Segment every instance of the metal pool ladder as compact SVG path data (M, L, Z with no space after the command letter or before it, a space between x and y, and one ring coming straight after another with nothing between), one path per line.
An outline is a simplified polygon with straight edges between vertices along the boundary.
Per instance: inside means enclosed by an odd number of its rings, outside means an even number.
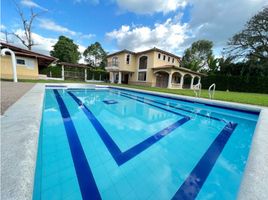
M214 98L214 96L216 85L214 82L209 88L208 90L209 98L212 99Z
M201 93L201 87L202 87L201 83L197 83L197 84L193 86L193 90L195 94L196 97L200 97Z

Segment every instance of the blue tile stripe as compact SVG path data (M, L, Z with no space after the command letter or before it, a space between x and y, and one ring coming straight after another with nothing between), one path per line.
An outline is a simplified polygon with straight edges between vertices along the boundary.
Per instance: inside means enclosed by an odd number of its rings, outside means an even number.
M160 94L149 93L145 92L139 91L130 90L125 88L119 88L110 86L111 89L124 91L128 91L136 93L140 93L149 95L156 96L168 99L172 99L186 102L195 103L199 103L199 102L193 100L189 100L178 97L170 97L164 96ZM237 111L250 114L259 115L260 113L260 111L243 110L244 109L234 108L230 108L232 107L218 105L206 103L200 103L201 104L212 107L215 107L230 110Z
M58 91L57 90L53 90L60 109L61 114L63 121L70 148L75 169L78 180L81 193L83 199L97 199L95 200L101 199L101 197L96 184L92 173L88 163L84 152L72 120L67 108L65 104Z
M120 94L126 95L132 97L133 97L144 100L158 104L173 108L175 109L184 111L190 113L198 115L204 117L215 120L225 122L223 123L228 123L225 120L210 116L209 116L196 112L182 108L180 108L176 106L169 104L163 103L159 101L150 99L148 98L142 97L127 93L123 92L117 92L119 93L111 91L113 93L121 95Z
M83 104L81 100L76 97L72 92L68 92L68 93L75 101L80 107L82 109L86 116L94 127L97 132L110 152L113 157L116 161L118 160L118 156L121 154L121 150L119 148L109 135L108 133L101 124L90 110L90 109Z
M47 87L51 88L49 87L56 88L54 87L58 88L58 87L62 88L66 88L68 86L58 85L48 85L44 86Z
M190 117L186 116L160 131L151 136L142 142L136 145L124 152L122 152L113 140L108 133L97 119L87 106L85 106L79 98L75 96L72 92L68 92L68 93L75 101L80 107L83 111L101 138L109 151L119 166L125 163L136 156L140 153L148 148L152 145L157 142L165 136L169 134L174 130L185 123L190 120Z
M210 146L202 157L189 175L185 180L173 197L172 200L194 200L197 196L212 169L216 162L224 147L228 141L230 137L234 131L237 125L237 123L228 123L224 128L219 134Z
M103 100L104 103L109 105L112 104L117 104L118 102L114 100Z
M166 128L162 130L151 136L142 142L138 144L126 151L122 154L119 161L119 165L120 165L131 159L158 141L164 137L169 134L174 130L185 123L191 119L188 117L184 117Z

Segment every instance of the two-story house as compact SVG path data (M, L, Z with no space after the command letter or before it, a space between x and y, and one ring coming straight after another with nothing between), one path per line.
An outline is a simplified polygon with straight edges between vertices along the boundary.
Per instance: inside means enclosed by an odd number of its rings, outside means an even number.
M113 53L108 55L107 60L108 60L106 69L110 74L110 83L118 83L141 85L157 87L168 88L180 89L185 88L191 88L192 90L194 84L200 83L202 74L188 69L180 66L180 57L166 51L157 48L153 48L148 50L139 52L133 52L128 50L124 50Z

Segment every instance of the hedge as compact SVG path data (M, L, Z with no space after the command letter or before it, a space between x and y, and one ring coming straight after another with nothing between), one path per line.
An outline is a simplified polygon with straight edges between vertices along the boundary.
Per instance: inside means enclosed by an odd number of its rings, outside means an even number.
M108 79L108 72L104 71L96 70L87 70L87 79L90 80L98 80L107 81Z
M216 89L226 91L226 90L233 91L241 92L262 93L268 93L268 77L250 77L232 76L214 75L210 75L206 77L203 77L201 82L202 84L202 88L207 89L208 89L211 84L215 83L216 85Z
M61 66L54 66L52 67L48 67L41 69L39 73L42 74L44 74L48 76L49 77L57 78L61 78L62 77L62 73L61 72L62 70Z

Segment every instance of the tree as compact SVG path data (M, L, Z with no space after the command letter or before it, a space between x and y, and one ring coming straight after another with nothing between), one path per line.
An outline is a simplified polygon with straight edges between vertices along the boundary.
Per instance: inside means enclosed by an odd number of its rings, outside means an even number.
M28 50L31 50L32 48L32 46L36 45L33 40L32 35L32 26L35 19L44 12L35 13L33 9L34 8L30 8L30 17L27 19L24 14L20 6L14 1L14 3L16 7L17 11L19 15L23 26L24 34L22 35L20 35L14 32L10 33L13 35L21 41L23 45L27 47Z
M215 58L214 56L210 56L207 61L208 65L208 71L210 74L214 74L218 72L219 72L220 68L219 62L219 58Z
M79 61L80 57L80 53L78 50L78 45L77 45L70 39L64 36L60 36L58 42L53 46L53 50L50 53L50 55L55 57L59 59L59 60L63 62L76 63Z
M182 59L182 66L190 69L195 71L199 71L203 68L208 66L208 59L212 56L213 52L212 51L213 43L212 41L204 40L200 40L193 43L192 44L190 48L186 49L184 55Z
M225 50L227 54L231 55L235 58L241 58L253 59L257 58L260 62L267 62L268 58L268 7L265 7L264 9L250 19L246 24L244 29L240 32L236 34L230 39L228 43L229 47Z
M86 62L92 66L95 67L105 67L107 61L106 60L107 53L104 51L100 43L98 42L94 42L96 43L92 44L89 46L87 48L83 53L85 62Z

